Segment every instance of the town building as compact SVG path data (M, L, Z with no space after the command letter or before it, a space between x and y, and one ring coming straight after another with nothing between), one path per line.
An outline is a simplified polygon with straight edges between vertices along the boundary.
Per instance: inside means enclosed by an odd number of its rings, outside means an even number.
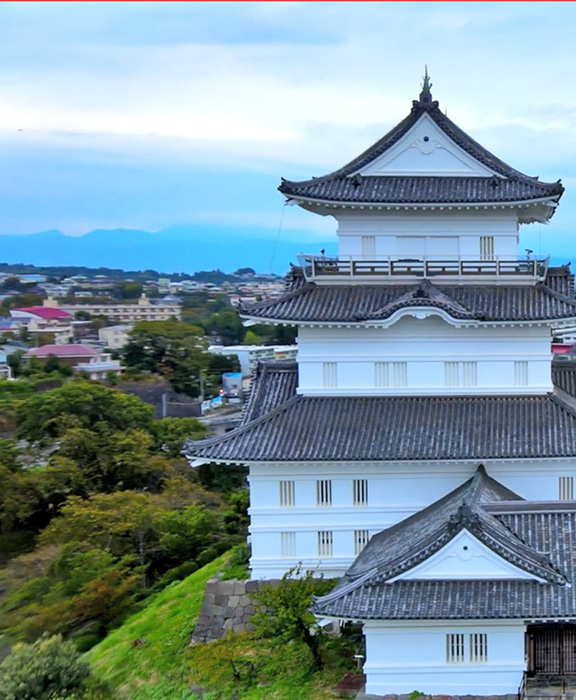
M25 328L32 337L43 335L50 334L54 343L58 344L67 343L73 339L72 315L63 309L46 307L47 306L35 306L16 308L10 310L10 316L16 328Z
M119 374L123 371L120 362L112 359L110 354L102 353L87 345L75 344L55 345L46 345L28 350L24 356L24 360L29 360L33 357L41 361L45 361L52 357L58 358L60 364L70 366L77 372L85 373L93 380L106 379L109 374Z
M128 343L129 335L134 326L130 324L121 324L100 328L98 331L98 339L106 347L112 350L118 350L124 347Z
M290 203L337 221L338 256L304 255L288 276L288 289L280 299L246 306L241 314L249 322L298 325L298 363L261 363L242 425L224 436L186 445L191 462L243 463L250 466L252 577L275 578L300 563L302 568L340 579L334 590L313 604L320 622L362 622L366 644L365 689L367 694L500 695L522 694L524 675L576 673L576 501L576 383L571 372L551 371L551 329L575 324L576 298L570 267L549 267L548 260L517 255L521 225L549 222L564 191L560 182L546 183L515 170L473 140L439 109L427 78L408 116L368 150L334 173L302 182L282 181L279 189Z
M105 316L113 321L132 323L143 321L164 321L174 319L181 320L181 310L179 306L172 303L153 303L143 294L136 304L97 303L68 305L64 309L67 313L74 314L80 311L87 312L94 316ZM59 302L51 297L49 297L43 301L44 307L55 309L60 308Z
M284 360L289 359L293 360L297 357L298 350L298 346L273 346L251 345L232 345L228 346L216 345L212 345L207 348L209 353L225 356L236 356L239 360L241 372L244 377L249 377L254 375L256 371L258 363L264 360Z

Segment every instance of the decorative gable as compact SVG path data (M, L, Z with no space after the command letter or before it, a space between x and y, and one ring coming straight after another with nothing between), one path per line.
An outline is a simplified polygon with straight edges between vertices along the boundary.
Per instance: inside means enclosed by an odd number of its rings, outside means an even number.
M480 541L468 529L462 529L447 545L420 564L389 581L414 580L513 580L522 579L543 582L541 578L525 571L508 562Z
M428 114L424 113L412 128L395 144L381 155L356 172L363 176L433 176L490 177L496 174L467 153L443 132Z

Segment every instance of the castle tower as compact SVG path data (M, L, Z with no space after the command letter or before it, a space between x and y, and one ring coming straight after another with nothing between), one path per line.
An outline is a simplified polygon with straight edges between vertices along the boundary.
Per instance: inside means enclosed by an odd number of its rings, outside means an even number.
M520 225L549 222L564 190L560 182L546 183L515 170L478 144L439 110L426 75L420 96L405 119L365 152L335 172L303 182L283 180L279 188L290 203L337 221L338 256L303 255L288 276L286 293L279 299L243 308L242 317L250 322L298 325L298 364L265 364L260 367L242 426L221 438L189 443L186 451L193 462L245 463L250 467L252 567L253 578L277 577L296 564L341 579L334 592L315 603L318 616L330 620L362 620L367 644L367 692L377 694L422 692L449 695L515 694L525 669L525 634L544 641L533 624L576 616L576 602L570 593L572 541L551 555L550 543L563 536L557 523L574 520L573 485L576 472L576 399L551 381L550 329L576 320L576 300L570 268L550 268L547 260L517 253Z

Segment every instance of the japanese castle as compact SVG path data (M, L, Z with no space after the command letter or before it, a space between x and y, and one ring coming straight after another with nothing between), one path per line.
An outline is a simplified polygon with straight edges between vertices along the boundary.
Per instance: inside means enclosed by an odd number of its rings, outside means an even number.
M544 182L513 169L467 135L440 110L427 75L408 116L365 152L332 174L299 182L283 180L279 188L290 203L337 221L338 256L302 255L288 275L284 296L245 307L241 314L247 322L298 325L298 362L261 364L241 426L222 437L187 444L191 462L244 463L250 467L252 578L277 578L296 565L340 580L331 593L314 601L314 612L321 621L361 622L366 640L365 692L376 696L420 691L431 695L516 695L527 675L576 673L576 392L573 372L551 371L551 328L576 322L576 296L570 267L549 267L548 259L518 254L520 225L550 222L564 190L560 182Z

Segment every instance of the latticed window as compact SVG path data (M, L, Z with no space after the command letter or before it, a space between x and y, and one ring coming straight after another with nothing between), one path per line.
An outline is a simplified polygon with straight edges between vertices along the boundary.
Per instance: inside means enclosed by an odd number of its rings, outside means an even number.
M564 477L559 477L559 500L573 500L574 496L574 477L570 476Z
M354 533L354 552L356 556L359 555L364 548L367 544L369 539L369 534L368 530L355 530Z
M294 532L282 532L281 535L281 557L294 557L296 554L296 540Z
M329 557L333 555L333 533L330 531L319 531L318 534L318 555L321 557Z
M332 484L331 480L318 480L316 483L316 489L317 505L322 506L328 506L332 505Z
M464 663L465 659L464 652L464 634L458 633L446 634L446 657L447 663Z
M323 362L323 386L328 388L332 388L337 387L337 363L333 362Z
M516 386L528 386L528 361L514 361L514 382Z
M281 480L279 483L279 498L280 506L286 507L295 505L295 482L291 480Z
M353 482L353 504L356 506L362 506L368 504L368 481L365 479L355 479Z
M470 635L470 662L477 663L487 662L488 658L487 634L483 633L474 633Z
M493 260L495 256L494 255L494 236L480 236L480 256L481 260Z
M448 361L444 363L445 373L445 385L449 387L470 386L477 386L477 362L473 361Z
M375 386L384 388L389 387L403 387L407 386L407 362L376 362L374 367L375 371Z

